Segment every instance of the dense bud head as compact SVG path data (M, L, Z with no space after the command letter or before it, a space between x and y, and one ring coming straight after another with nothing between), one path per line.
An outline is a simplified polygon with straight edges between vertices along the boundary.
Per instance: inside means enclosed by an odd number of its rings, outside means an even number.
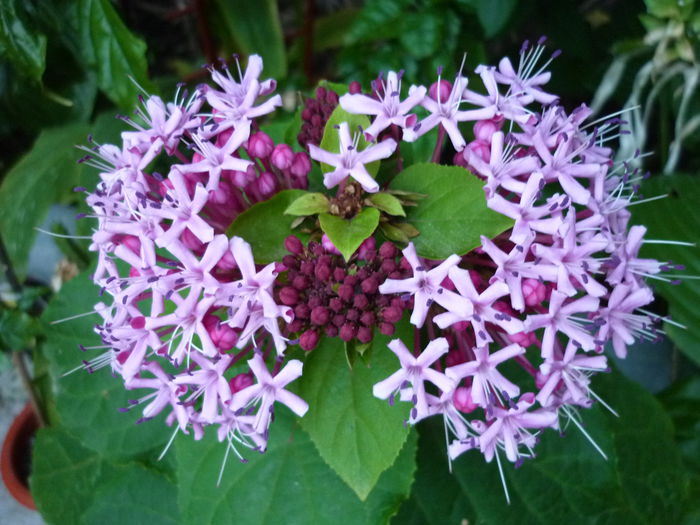
M264 132L260 131L250 136L248 140L248 147L247 149L250 156L258 158L267 158L272 152L274 148L274 144L271 138Z
M273 166L278 169L283 170L290 168L294 160L294 153L290 146L286 144L278 144L273 150L270 156L271 161Z
M345 284L340 285L337 291L337 295L344 301L348 302L351 301L354 294L354 287L347 283L343 283Z
M452 84L448 81L441 79L439 82L437 81L432 84L429 89L429 95L433 100L438 101L442 103L446 102L449 98L452 90Z
M303 333L302 333L299 339L299 344L302 349L306 351L310 351L314 349L318 345L319 339L319 333L315 330L307 330Z

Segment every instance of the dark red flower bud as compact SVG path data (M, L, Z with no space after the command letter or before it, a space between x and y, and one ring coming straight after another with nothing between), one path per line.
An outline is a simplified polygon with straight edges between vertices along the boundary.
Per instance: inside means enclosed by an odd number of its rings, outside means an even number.
M362 294L359 294L354 296L353 302L353 306L358 309L362 310L366 309L369 305L369 301L366 295Z
M360 322L364 325L370 327L374 325L376 321L376 315L371 311L367 311L362 314L360 318Z
M351 322L347 322L340 327L339 335L342 340L347 342L353 339L357 333L358 329L356 324Z
M295 318L302 319L308 319L310 314L311 310L307 304L301 303L294 308L294 312Z
M328 309L324 306L316 306L311 310L310 319L313 324L320 325L324 325L328 323L330 318L330 313Z
M335 312L340 312L343 308L343 303L341 299L337 297L334 297L330 299L329 304L330 309Z
M386 322L382 322L379 326L379 330L381 334L389 336L393 335L395 331L395 327L393 324Z
M344 301L349 302L352 298L354 294L354 287L349 284L345 283L340 285L337 291L338 296ZM351 275L347 278L352 277Z
M304 247L302 243L297 237L293 235L289 235L285 240L284 244L285 248L291 253L295 255L302 255Z
M310 351L314 349L318 345L319 339L319 335L317 331L313 330L308 330L301 334L299 340L299 344L302 349L306 351Z
M369 343L372 339L372 329L366 326L362 326L358 328L357 334L357 338L360 343Z
M395 323L399 321L402 316L402 309L392 306L383 309L381 313L383 320L391 323Z
M289 306L293 306L297 304L299 300L299 291L294 288L289 286L285 286L279 291L280 302L285 305Z
M362 291L367 294L372 294L376 293L379 285L377 277L371 276L362 281L361 286Z

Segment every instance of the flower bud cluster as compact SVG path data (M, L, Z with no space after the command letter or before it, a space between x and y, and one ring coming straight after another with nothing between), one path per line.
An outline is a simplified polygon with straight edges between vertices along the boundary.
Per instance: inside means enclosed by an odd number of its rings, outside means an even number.
M315 97L306 98L304 102L304 108L301 113L302 123L301 130L297 138L298 142L303 148L308 149L308 144L319 145L321 142L325 126L332 113L338 105L338 95L330 89L319 86L315 92Z
M278 302L293 309L295 319L285 327L290 338L297 333L300 346L307 351L314 350L322 336L338 337L347 342L355 340L361 343L370 343L375 329L385 335L393 335L396 324L401 318L406 304L397 296L393 297L379 293L379 285L388 278L402 278L407 274L397 257L399 253L393 244L385 242L377 251L374 238L369 237L347 264L337 250L325 247L320 243L310 241L306 247L293 235L287 238L285 245L290 253L283 258L283 264L286 269L286 282L278 284L277 290Z

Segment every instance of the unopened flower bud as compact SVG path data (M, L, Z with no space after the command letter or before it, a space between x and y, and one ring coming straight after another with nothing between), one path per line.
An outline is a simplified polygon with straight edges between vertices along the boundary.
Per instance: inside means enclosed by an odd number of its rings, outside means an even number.
M438 101L442 103L446 102L449 98L450 94L452 90L452 84L448 81L444 80L440 80L438 84L438 80L432 84L429 89L429 95L433 100Z
M391 323L396 323L401 319L402 315L402 310L394 306L387 307L382 310L382 319Z
M308 155L304 152L298 152L294 154L293 162L290 167L290 173L294 176L298 178L305 178L311 170L311 162Z
M522 281L522 291L525 304L531 307L540 305L545 299L547 290L546 285L538 280L529 278Z
M339 335L342 340L347 342L351 340L356 336L357 332L357 324L350 322L345 322L340 328Z
M294 160L294 151L286 144L278 144L273 150L270 156L270 159L274 167L281 170L285 170L289 168Z
M276 177L272 174L268 172L263 172L260 176L256 182L258 191L265 198L271 195L277 191L278 187L278 183Z
M229 350L235 345L238 340L238 333L228 325L224 323L217 317L213 315L205 315L202 322L210 338L216 347L222 352Z
M299 340L299 344L302 349L306 351L310 351L314 349L318 345L319 339L319 333L315 330L308 330L301 334Z
M254 384L252 374L248 373L242 373L237 375L230 379L229 384L232 394L238 392Z
M504 118L499 116L491 119L477 121L473 127L475 138L480 141L490 143L494 133L500 130L504 122Z
M392 324L387 322L383 322L379 324L379 330L382 335L390 336L394 334L395 332L395 326Z
M386 241L381 246L379 250L379 257L386 259L391 259L397 256L398 251L393 243Z
M357 81L352 81L349 85L348 90L350 94L358 94L362 92L362 88L360 83Z
M364 326L359 326L357 333L357 338L360 343L369 343L372 339L372 329L368 327Z
M294 235L289 235L284 242L285 249L291 253L295 255L302 255L304 248L302 242Z
M288 306L292 306L296 305L299 301L299 294L298 290L290 286L284 286L279 292L279 296L281 303Z
M326 307L322 306L316 306L311 310L310 319L313 324L321 326L327 324L330 319L330 312Z
M266 158L271 154L274 148L274 144L271 138L264 132L260 131L251 135L248 140L248 146L247 150L251 157Z
M453 401L455 408L464 413L469 413L478 408L477 404L473 402L471 394L471 387L458 387L455 391L453 395Z

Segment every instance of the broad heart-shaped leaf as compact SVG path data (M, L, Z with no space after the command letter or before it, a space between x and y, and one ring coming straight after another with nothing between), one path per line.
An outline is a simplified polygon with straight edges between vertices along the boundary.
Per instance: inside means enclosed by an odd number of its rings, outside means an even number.
M655 177L645 182L640 190L645 198L667 194L666 198L637 205L631 207L633 224L642 224L648 228L646 238L657 240L682 241L696 243L700 243L700 188L697 177L691 176L675 175ZM664 297L669 305L669 312L673 320L686 326L686 330L667 323L663 328L681 350L696 363L700 365L700 312L698 308L700 301L700 279L683 279L680 285L673 285L656 280L649 280L656 293ZM641 256L685 265L685 270L671 273L696 276L700 276L700 249L697 245L693 247L664 244L644 244L641 249Z
M356 216L351 219L345 219L326 213L319 214L320 225L322 229L347 261L357 249L365 239L372 235L379 223L380 213L378 209L371 207L362 209Z
M83 359L91 359L108 350L102 349L83 352L78 348L79 343L88 346L102 344L99 338L93 331L93 326L102 318L96 314L52 325L47 323L90 311L98 300L98 289L90 280L89 272L85 272L63 285L59 293L52 300L43 315L47 337L40 351L49 363L49 371L52 377L57 414L61 424L80 439L84 445L106 456L123 458L146 452L163 445L173 432L163 422L164 414L153 420L137 425L136 421L142 416L138 406L127 413L121 413L118 409L129 406L128 400L140 397L145 392L137 390L126 392L121 378L112 376L108 367L90 374L83 370L77 370L68 375L64 374L80 366Z
M361 359L355 361L350 371L347 364L343 342L337 338L324 338L316 349L309 355L304 366L304 374L300 380L300 394L309 404L309 411L300 423L308 432L323 458L354 491L364 500L377 482L381 473L392 465L408 434L408 428L403 424L408 415L407 408L402 406L391 406L385 401L375 398L372 393L373 385L394 373L400 367L396 356L386 347L390 337L375 334L372 344L370 365L366 365ZM412 334L412 327L405 321L398 325L396 336L409 341Z
M89 129L86 125L78 124L46 130L41 133L30 151L16 163L5 176L0 188L0 232L16 272L23 280L30 250L36 235L34 227L40 225L52 204L61 199L79 182L79 177L84 167L75 162L79 156L73 145L84 142Z
M16 0L4 0L0 5L0 43L2 47L2 54L9 59L19 72L35 81L40 82L46 65L46 36L39 33L22 19L21 13L23 3Z
M284 213L288 215L300 216L304 216L327 212L329 208L329 200L324 194L318 193L306 193L293 201Z
M234 46L236 51L241 52L247 55L258 54L264 59L264 79L269 77L280 79L287 75L287 63L282 30L280 22L277 4L274 0L260 0L252 2L231 2L223 0L215 0L215 4L221 16L223 32L220 36L223 41Z
M36 504L44 519L51 524L92 525L118 525L126 523L137 525L175 525L180 522L175 485L163 473L136 462L116 463L106 460L97 453L84 447L77 439L60 427L40 429L33 448L31 487Z
M151 93L154 89L148 80L145 43L128 30L109 0L79 0L77 6L77 20L79 31L81 57L83 62L97 73L97 81L100 88L111 100L123 108L132 108L136 103L140 91L135 82Z
M512 226L512 220L487 208L481 181L465 169L458 166L445 166L432 163L421 163L412 165L397 175L391 184L391 189L407 191L428 195L419 201L417 206L407 209L407 221L421 232L413 241L419 255L431 259L444 259L453 254L463 255L480 245L480 236L494 237Z
M263 454L252 451L240 450L249 462L244 464L237 461L231 452L219 486L215 485L227 445L217 441L215 431L207 432L201 441L195 441L189 436L179 436L175 442L177 461L178 497L183 516L183 523L195 523L199 525L252 525L256 524L323 525L329 524L358 525L386 523L409 493L415 469L416 440L415 433L410 434L393 466L382 474L375 488L363 503L320 457L309 437L295 422L290 412L283 408L275 412L275 420L270 429L269 449Z
M593 390L620 413L617 418L597 403L591 410L580 411L586 430L608 455L608 461L602 458L574 425L569 423L562 438L552 429L545 430L535 451L538 456L516 469L501 455L512 504L506 504L495 460L488 465L478 451L468 451L453 463L453 475L448 474L442 421L433 419L419 425L419 445L418 470L409 507L400 511L394 523L404 523L405 512L420 510L423 519L417 522L430 524L457 523L468 518L469 523L568 524L651 524L684 523L683 516L690 508L687 478L673 436L673 428L668 416L653 396L616 372L593 379Z
M305 242L308 236L301 232L292 230L291 225L296 217L289 215L285 215L285 210L298 198L307 192L300 190L285 190L278 193L269 199L256 204L239 215L227 230L228 237L239 236L251 244L254 258L257 263L264 264L280 260L288 253L284 246L284 241L292 232Z
M358 152L363 150L369 145L360 129L365 130L370 126L371 122L367 116L358 114L351 114L342 109L339 104L329 118L325 126L323 136L319 147L334 154L340 153L340 144L337 126L346 121L352 138L358 132L360 135L357 146ZM375 161L364 165L365 169L374 177L379 170L380 161ZM321 163L321 168L324 173L334 171L334 167Z

